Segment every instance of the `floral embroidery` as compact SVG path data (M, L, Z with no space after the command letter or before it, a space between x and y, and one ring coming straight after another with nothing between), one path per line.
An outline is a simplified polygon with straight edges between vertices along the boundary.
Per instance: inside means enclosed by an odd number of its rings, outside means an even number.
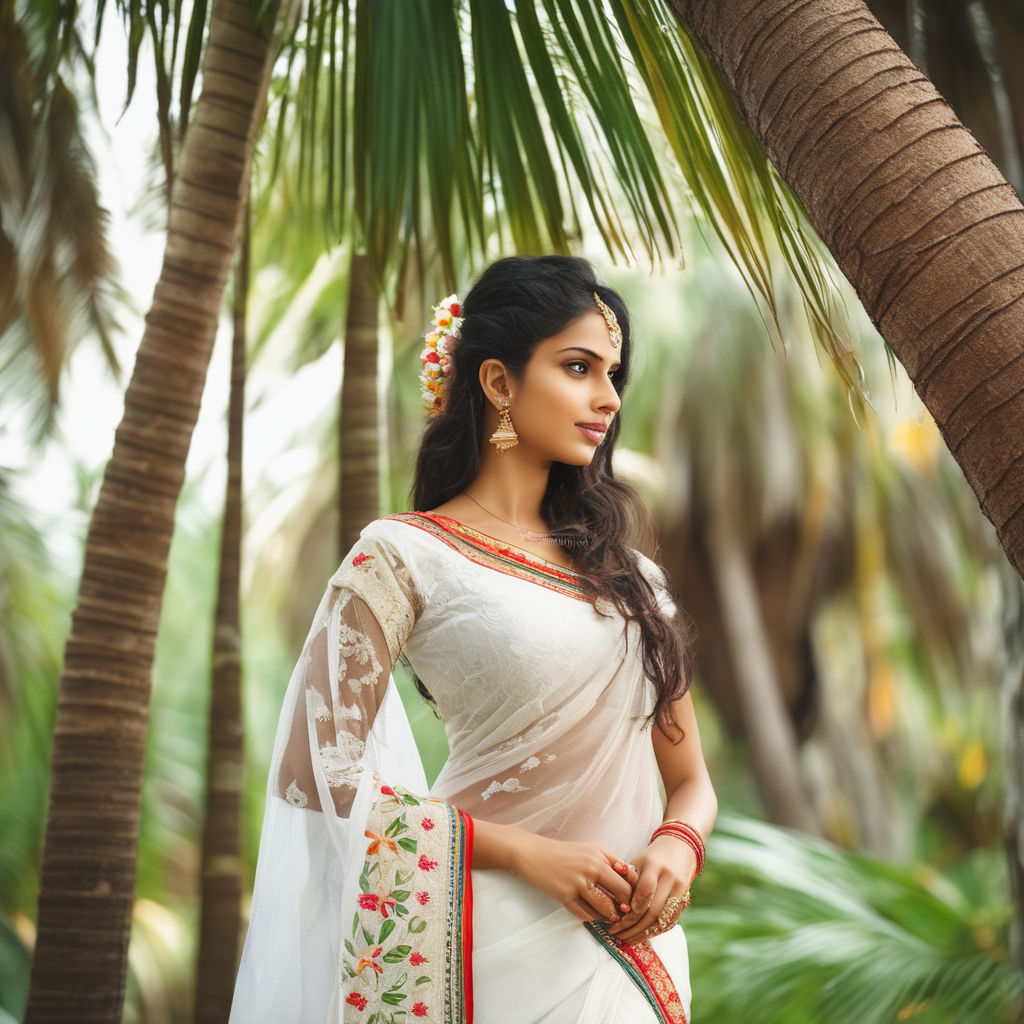
M347 733L339 733L337 736L339 747L329 743L320 748L320 759L329 787L334 788L353 784L357 779L360 771L358 763L363 754L365 744L360 738Z
M339 680L346 677L350 688L356 693L363 686L374 686L383 672L383 667L377 658L371 640L364 634L343 622L339 624L338 647L344 659L354 658L355 662L362 666L369 664L369 670L364 675L353 678L348 678L346 662L343 660L339 670Z
M288 787L285 795L288 802L294 806L299 807L306 807L308 804L308 799L306 795L297 784L297 780L293 780Z
M393 840L377 835L369 830L365 830L364 836L372 840L367 849L367 856L376 856L379 852L381 845L385 846L393 852L397 853L397 845Z
M354 974L359 975L368 967L379 974L383 974L383 966L376 961L383 951L383 947L378 945L376 948L368 947L364 953L360 956Z
M332 586L343 588L366 604L383 631L391 661L397 660L406 639L410 634L422 605L410 573L386 539L374 536L362 538L367 550L361 550L353 558L344 560L330 580ZM361 665L372 665L378 677L381 670L368 639L341 622L342 652L346 657L356 655ZM360 684L350 684L355 690L360 685L370 685L375 679L364 676ZM353 638L360 638L360 647L345 648L353 643ZM345 605L343 601L334 613L343 613Z
M367 842L366 856L358 881L357 907L342 957L347 1024L365 1020L367 1024L402 1024L416 1017L447 1024L463 1020L469 987L469 949L461 944L472 908L459 880L468 876L472 820L439 800L422 800L402 789L378 785L379 796L364 831ZM437 901L443 913L421 917L416 911ZM353 1015L368 1009L367 1018ZM447 922L442 908L449 908Z
M536 756L531 756L519 766L519 772L527 772L539 766L541 762Z
M503 792L522 792L528 790L530 787L523 787L517 777L512 777L501 783L496 780L492 781L482 793L482 798L485 800L498 793Z
M336 708L335 715L335 720L345 720L362 721L363 717L362 713L356 703L349 706L341 704Z
M328 721L331 717L331 712L322 694L313 687L307 687L307 697L309 701L313 716L318 721Z

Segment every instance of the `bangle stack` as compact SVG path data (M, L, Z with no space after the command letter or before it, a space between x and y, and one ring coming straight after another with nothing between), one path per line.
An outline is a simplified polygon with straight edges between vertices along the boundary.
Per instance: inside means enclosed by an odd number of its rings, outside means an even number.
M706 857L706 848L703 838L698 830L693 826L679 819L672 819L662 823L654 832L651 837L651 843L657 838L664 835L672 836L687 843L693 850L696 858L696 870L694 878L700 875L703 869Z

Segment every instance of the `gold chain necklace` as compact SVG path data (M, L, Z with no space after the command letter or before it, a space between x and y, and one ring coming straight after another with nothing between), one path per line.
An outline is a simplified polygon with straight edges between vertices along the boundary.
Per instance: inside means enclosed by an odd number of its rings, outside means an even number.
M503 522L514 527L524 538L535 542L544 541L551 543L557 543L550 533L542 534L520 526L504 519L482 505L468 490L462 491L480 507L489 514Z

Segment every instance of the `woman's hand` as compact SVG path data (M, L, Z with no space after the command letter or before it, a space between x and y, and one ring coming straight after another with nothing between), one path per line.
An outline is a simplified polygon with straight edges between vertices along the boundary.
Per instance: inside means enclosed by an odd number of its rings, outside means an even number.
M599 845L561 841L522 831L511 858L510 865L517 875L534 888L555 900L583 921L603 920L617 923L629 906L638 875L635 868Z
M639 876L634 885L630 911L607 930L620 943L635 944L668 929L657 922L669 897L682 897L689 887L696 871L696 856L688 844L670 836L659 836L633 862ZM673 927L678 920L678 912L672 916L669 927Z

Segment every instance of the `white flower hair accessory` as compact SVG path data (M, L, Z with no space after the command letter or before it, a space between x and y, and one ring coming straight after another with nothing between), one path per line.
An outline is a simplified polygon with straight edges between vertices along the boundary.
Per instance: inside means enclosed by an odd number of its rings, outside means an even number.
M461 305L456 294L452 294L433 307L432 327L424 334L425 346L421 353L422 370L419 376L422 394L429 418L439 415L444 406L445 387L453 368L452 355L462 327Z

